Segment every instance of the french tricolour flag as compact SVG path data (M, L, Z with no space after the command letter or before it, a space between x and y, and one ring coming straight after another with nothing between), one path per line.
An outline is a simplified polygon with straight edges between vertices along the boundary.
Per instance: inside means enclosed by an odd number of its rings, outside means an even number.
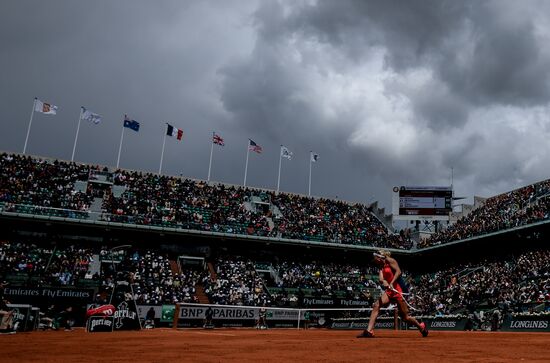
M181 140L183 136L183 130L179 129L176 128L169 124L167 124L167 133L165 133L169 136L175 137L178 139L176 140Z

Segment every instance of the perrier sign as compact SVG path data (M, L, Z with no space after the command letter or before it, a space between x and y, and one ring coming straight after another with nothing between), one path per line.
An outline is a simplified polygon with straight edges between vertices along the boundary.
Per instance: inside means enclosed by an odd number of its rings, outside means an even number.
M117 281L111 301L111 304L115 306L116 310L113 315L114 325L114 330L139 330L141 327L137 311L137 306L133 297L134 297L131 285L125 281Z

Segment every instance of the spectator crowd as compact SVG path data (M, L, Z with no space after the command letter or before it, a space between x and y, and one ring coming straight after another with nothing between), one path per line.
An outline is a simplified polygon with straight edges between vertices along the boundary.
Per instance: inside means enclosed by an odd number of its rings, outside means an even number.
M60 161L51 161L36 159L30 156L10 155L3 153L0 157L0 201L7 204L6 210L10 210L15 205L23 205L65 209L83 211L88 209L91 201L91 196L86 193L74 190L74 183L78 180L87 180L88 174L92 166Z
M495 196L486 200L484 204L445 229L433 235L428 239L420 243L419 248L442 244L454 241L521 226L550 218L550 180L545 181L534 184L506 193Z
M55 160L45 160L29 156L1 153L0 158L0 211L35 214L49 214L66 217L90 218L90 206L95 199L102 198L98 220L244 235L371 246L381 248L411 249L414 245L408 233L391 233L367 205L353 204L333 199L315 198L293 194L268 191L133 171L117 170L109 173L108 168ZM448 227L419 242L415 247L422 248L521 226L550 218L550 179L487 199L484 204ZM91 185L99 185L94 174L104 174L105 182L100 189ZM88 188L76 187L77 182L84 184ZM261 203L254 203L254 197L260 197Z
M504 311L518 312L535 305L545 304L550 306L550 250L541 250L528 252L502 259L487 260L476 264L461 264L437 272L419 276L413 287L415 306L425 313L448 314L472 311L481 306L492 308L499 308Z
M114 256L104 249L101 254L103 261L101 279L104 294L100 293L101 297L110 294L117 280L127 281L131 284L135 299L137 304L150 305L172 304L180 302L198 303L196 295L196 286L199 282L201 277L200 271L186 269L181 271L174 259L170 259L168 255L149 249L135 249L129 252Z
M28 241L4 241L0 242L0 278L10 280L17 286L43 286L78 287L84 279L97 282L98 294L96 302L106 303L117 280L123 279L131 283L136 303L144 305L158 305L182 302L198 303L198 289L203 290L210 303L229 305L280 306L303 306L303 297L338 298L371 301L378 286L378 267L362 266L347 262L324 261L303 257L284 258L271 255L257 260L227 253L209 258L211 269L185 267L177 263L177 255L164 252L157 248L133 248L114 252L107 247L95 248L79 245L33 243ZM409 302L425 315L463 314L482 308L498 308L505 312L528 311L537 306L550 307L550 250L542 249L465 264L457 264L428 274L414 275L404 272L411 291ZM91 275L91 264L100 260L100 269L95 275Z
M7 241L0 241L0 276L4 276L9 274L16 275L22 283L29 285L40 286L44 285L61 286L74 286L81 280L85 278L90 264L93 260L93 256L91 250L73 245L59 248L55 246L43 247L32 243Z
M250 260L246 260L238 256L225 256L218 258L215 262L216 272L215 276L204 276L203 281L205 291L209 298L211 303L227 305L271 306L271 299L265 288L264 281L257 273L254 265Z

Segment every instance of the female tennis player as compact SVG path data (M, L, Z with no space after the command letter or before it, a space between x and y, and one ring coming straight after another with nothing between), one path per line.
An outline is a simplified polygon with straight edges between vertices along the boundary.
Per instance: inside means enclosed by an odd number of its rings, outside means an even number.
M374 303L368 326L358 338L374 338L374 327L381 308L386 306L390 303L396 303L399 314L402 320L417 327L424 338L428 335L428 330L424 323L418 323L418 321L409 315L409 309L403 297L404 291L406 288L403 280L401 277L401 271L397 262L391 255L389 251L380 250L380 251L373 253L375 263L381 267L379 274L379 281L384 285L385 291L380 296L377 302Z

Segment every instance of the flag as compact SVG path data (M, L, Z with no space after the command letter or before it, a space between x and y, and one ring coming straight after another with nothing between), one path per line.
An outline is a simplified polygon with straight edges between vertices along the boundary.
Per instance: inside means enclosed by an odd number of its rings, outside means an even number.
M214 132L212 142L215 144L222 146L225 146L224 139L220 136L215 133Z
M56 114L58 107L54 105L47 103L43 102L39 99L35 99L35 106L34 110L35 112L39 112L45 114L49 114L56 115Z
M252 140L249 139L249 151L253 151L257 153L261 153L262 151L262 147L258 145Z
M124 127L129 128L137 132L139 132L140 125L139 122L138 122L134 120L130 120L127 115L125 115L124 120Z
M183 136L183 130L179 129L176 128L169 124L167 124L167 133L165 133L169 136L175 137L178 139L176 140L181 140Z
M293 155L293 154L289 149L284 146L281 145L281 157L287 158L290 161Z
M319 155L315 153L311 153L311 162L317 162L319 158Z
M82 113L82 119L86 121L92 122L95 124L99 124L101 121L101 116L98 114L92 112L84 107L82 107L83 112Z

